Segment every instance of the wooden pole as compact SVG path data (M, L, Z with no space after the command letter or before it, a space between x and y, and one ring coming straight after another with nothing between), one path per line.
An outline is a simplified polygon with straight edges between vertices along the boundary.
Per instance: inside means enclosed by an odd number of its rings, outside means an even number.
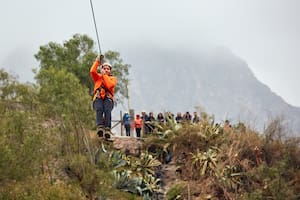
M120 111L120 124L121 128L120 129L121 133L120 131L121 136L123 136L123 131L124 131L123 127L124 129L123 124L123 118L122 111Z
M130 120L130 126L131 124L130 128L131 126L130 134L131 132L130 136L133 137L134 137L134 132L135 130L133 126L135 117L134 110L135 109L131 109L129 110Z

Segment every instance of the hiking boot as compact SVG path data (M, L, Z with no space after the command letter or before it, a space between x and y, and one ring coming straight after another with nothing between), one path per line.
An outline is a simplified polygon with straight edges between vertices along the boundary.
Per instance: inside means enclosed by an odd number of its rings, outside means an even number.
M97 133L98 137L103 137L105 130L104 131L104 126L98 126L97 129Z
M110 139L112 134L111 131L112 130L108 127L105 128L105 132L104 136L106 139Z

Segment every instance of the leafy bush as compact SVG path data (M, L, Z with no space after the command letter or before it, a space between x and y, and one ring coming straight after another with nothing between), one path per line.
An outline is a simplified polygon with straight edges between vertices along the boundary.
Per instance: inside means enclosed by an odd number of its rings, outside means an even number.
M33 199L46 200L71 200L76 199L81 200L85 200L86 198L80 187L74 185L70 185L64 182L58 182L54 184L50 183L47 177L41 176L37 176L33 178L27 178L26 180L17 182L13 181L5 182L5 185L0 186L0 199L12 200L16 199L21 200Z
M185 195L183 195L186 189L186 185L185 184L181 182L181 183L174 184L167 192L166 195L166 199L169 200L181 200L185 199L182 197Z

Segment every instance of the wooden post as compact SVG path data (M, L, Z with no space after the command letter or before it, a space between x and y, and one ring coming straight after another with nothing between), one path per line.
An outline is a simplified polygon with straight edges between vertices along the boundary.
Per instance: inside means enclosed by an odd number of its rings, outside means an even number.
M135 132L134 134L134 132L135 130L133 126L135 117L134 109L130 109L129 111L130 119L130 126L131 124L130 128L131 126L130 134L131 132L130 136L133 137L134 137Z
M121 128L120 129L121 133L120 131L121 136L123 136L124 129L123 124L123 118L122 111L120 111L120 124Z

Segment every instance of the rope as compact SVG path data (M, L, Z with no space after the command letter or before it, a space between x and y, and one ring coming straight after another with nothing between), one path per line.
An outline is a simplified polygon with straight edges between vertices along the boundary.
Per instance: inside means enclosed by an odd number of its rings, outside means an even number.
M95 28L97 39L99 51L100 55L101 53L101 51L99 39L97 27L95 17L94 11L93 7L92 0L90 0L91 10L92 10L93 20Z

